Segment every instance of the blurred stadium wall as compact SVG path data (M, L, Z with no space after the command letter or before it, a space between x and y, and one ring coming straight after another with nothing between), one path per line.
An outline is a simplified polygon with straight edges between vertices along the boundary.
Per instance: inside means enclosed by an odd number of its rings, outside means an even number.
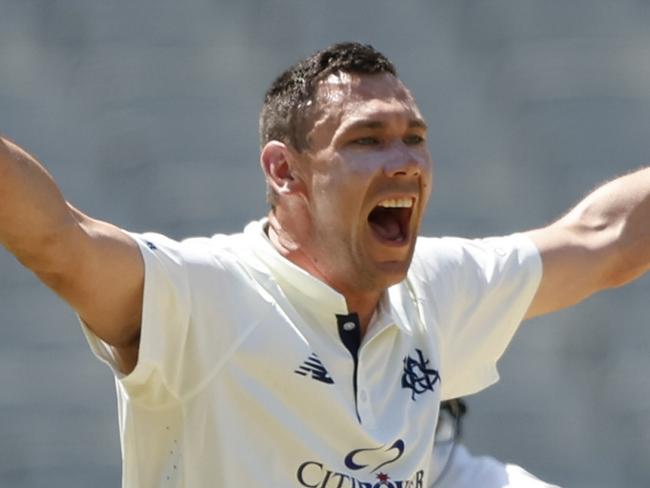
M45 162L69 200L89 214L132 230L155 230L177 237L235 231L265 212L263 181L258 168L257 118L265 86L286 66L316 49L342 39L369 42L390 55L415 95L431 127L429 145L436 163L436 188L424 226L425 234L476 236L502 234L544 225L603 179L634 169L650 159L650 3L640 0L472 0L376 2L282 0L278 1L140 0L0 0L0 131L27 147ZM592 298L578 308L525 324L501 363L501 383L471 398L465 440L472 450L520 463L541 477L570 488L650 487L650 334L647 311L650 283L646 278L629 287ZM113 381L108 370L92 358L72 313L4 251L0 251L0 486L19 487L119 486L120 460Z

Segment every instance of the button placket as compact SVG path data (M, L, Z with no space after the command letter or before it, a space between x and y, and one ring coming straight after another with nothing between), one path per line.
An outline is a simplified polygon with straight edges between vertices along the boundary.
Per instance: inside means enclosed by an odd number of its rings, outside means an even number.
M357 395L357 402L359 414L364 425L370 428L374 426L375 422L375 417L372 405L370 389L364 373L365 369L364 366L362 350L359 350L359 359L357 377L358 386Z
M365 389L361 389L359 393L359 401L362 403L367 403L368 399L368 397L367 393Z
M361 339L359 319L357 313L351 313L346 315L336 315L337 324L340 338L343 344L350 354L354 364L354 368L352 380L353 394L355 405L355 410L359 421L361 421L361 416L359 411L358 392L358 356Z

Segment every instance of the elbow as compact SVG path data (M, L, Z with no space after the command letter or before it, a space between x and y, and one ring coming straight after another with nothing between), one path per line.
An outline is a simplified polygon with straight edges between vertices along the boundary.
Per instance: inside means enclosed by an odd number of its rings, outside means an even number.
M571 231L577 245L583 251L579 254L589 257L590 278L593 292L620 287L627 284L641 276L648 270L650 261L650 240L635 233L624 219L612 218L591 214L587 212L569 214L564 218L564 223Z
M650 227L647 220L650 215L650 197L646 196L646 191L635 190L629 179L622 183L619 179L600 188L579 203L575 208L559 221L569 233L574 244L587 259L583 263L583 270L588 268L587 277L593 284L593 290L619 287L628 283L643 275L650 267Z
M636 225L631 225L629 221L625 221L606 227L601 231L603 235L600 239L600 252L603 263L604 275L606 288L615 288L623 286L640 277L648 271L650 262L650 233L643 231Z
M61 232L52 232L31 237L28 242L17 243L13 246L10 246L11 251L16 257L21 264L36 273L51 273L55 271L62 238Z
M59 290L66 285L67 278L77 266L79 262L71 251L70 240L77 229L68 228L61 229L32 238L28 244L22 246L18 245L11 250L19 262L39 277L46 285L55 290Z
M627 284L632 281L642 273L638 273L631 269L625 269L621 267L617 267L608 273L604 281L605 282L603 288L608 289L621 287Z
M607 282L608 288L615 288L623 286L643 276L649 269L650 258L649 245L646 241L642 243L622 237L614 246L613 257L607 273Z

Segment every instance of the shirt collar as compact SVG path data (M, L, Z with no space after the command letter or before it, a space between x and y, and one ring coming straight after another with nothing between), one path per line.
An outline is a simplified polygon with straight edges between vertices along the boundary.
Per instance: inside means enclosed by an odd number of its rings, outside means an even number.
M302 315L323 325L338 338L336 315L345 315L349 314L344 296L325 283L288 260L277 251L269 239L265 229L269 220L265 218L249 223L243 230L252 246L252 250L258 259L263 262L273 278L293 307ZM410 334L411 329L404 311L404 298L410 299L406 281L393 286L384 292L369 326L366 339L372 338L388 327L395 325Z

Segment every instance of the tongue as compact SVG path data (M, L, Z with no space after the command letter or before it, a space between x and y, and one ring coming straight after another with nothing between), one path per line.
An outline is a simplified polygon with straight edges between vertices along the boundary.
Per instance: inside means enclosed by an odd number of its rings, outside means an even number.
M374 231L383 239L394 241L401 237L401 229L397 218L387 209L379 209L372 212L369 222Z

